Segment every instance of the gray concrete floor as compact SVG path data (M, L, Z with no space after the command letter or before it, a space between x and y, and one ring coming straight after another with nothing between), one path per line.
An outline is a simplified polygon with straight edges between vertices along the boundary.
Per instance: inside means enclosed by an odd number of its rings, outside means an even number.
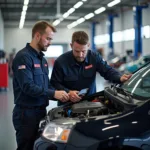
M1 91L0 94L0 150L15 150L16 148L15 130L14 130L12 122L12 111L14 106L13 102L14 102L13 94L12 83L12 79L9 79L9 87L7 92L5 91ZM97 91L100 91L104 89L105 83L104 79L98 75L97 76ZM52 108L57 106L57 103L54 101L50 101L50 103L48 107L47 106L47 111L51 109Z

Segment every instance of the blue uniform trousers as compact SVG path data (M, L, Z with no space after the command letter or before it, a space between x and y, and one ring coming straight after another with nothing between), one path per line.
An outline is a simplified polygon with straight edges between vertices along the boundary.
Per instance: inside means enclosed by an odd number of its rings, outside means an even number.
M14 108L13 113L13 124L16 131L16 135L17 145L18 146L17 150L33 150L34 141L36 140L38 136L38 132L39 124L40 120L44 118L46 115L46 108L42 107L30 107L32 108L26 107L22 107L18 105L17 104Z

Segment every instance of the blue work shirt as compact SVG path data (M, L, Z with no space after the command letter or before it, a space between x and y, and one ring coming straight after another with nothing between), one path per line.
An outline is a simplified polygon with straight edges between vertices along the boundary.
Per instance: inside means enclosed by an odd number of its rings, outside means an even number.
M43 56L45 55L41 52L39 53L28 44L30 43L28 43L25 48L24 48L17 53L16 56L13 61L13 67L12 65L13 73L13 79L14 99L14 103L19 105L26 106L47 106L48 104L48 99L53 98L54 94L54 90L52 90L48 89L49 85L48 70L48 65L46 60Z
M96 77L96 72L99 72L101 76L105 78L105 79L115 83L120 83L120 80L121 74L118 72L113 68L108 65L106 61L104 61L100 54L98 52L94 52L90 50L88 50L86 58L84 62L82 63L78 63L75 59L72 51L69 51L63 54L59 57L56 59L52 73L50 83L58 90L64 90L67 92L69 92L71 90L76 90L80 91L80 90L85 88L89 88L87 95L90 95L96 92L96 85L95 81Z

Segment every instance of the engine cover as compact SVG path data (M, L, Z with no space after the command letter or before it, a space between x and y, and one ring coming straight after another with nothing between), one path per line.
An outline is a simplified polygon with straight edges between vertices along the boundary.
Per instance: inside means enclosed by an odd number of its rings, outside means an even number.
M88 111L86 110L91 110L105 108L105 106L100 102L81 102L83 103L78 103L73 105L71 109L73 113L85 113Z

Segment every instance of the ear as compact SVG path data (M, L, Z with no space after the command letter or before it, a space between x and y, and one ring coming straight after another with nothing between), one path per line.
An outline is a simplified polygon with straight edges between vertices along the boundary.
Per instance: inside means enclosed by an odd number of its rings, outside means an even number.
M87 47L88 45L88 49L90 47L90 43L88 43Z
M70 45L72 49L73 44L71 42Z
M35 35L37 41L39 41L41 36L39 32L36 32Z

